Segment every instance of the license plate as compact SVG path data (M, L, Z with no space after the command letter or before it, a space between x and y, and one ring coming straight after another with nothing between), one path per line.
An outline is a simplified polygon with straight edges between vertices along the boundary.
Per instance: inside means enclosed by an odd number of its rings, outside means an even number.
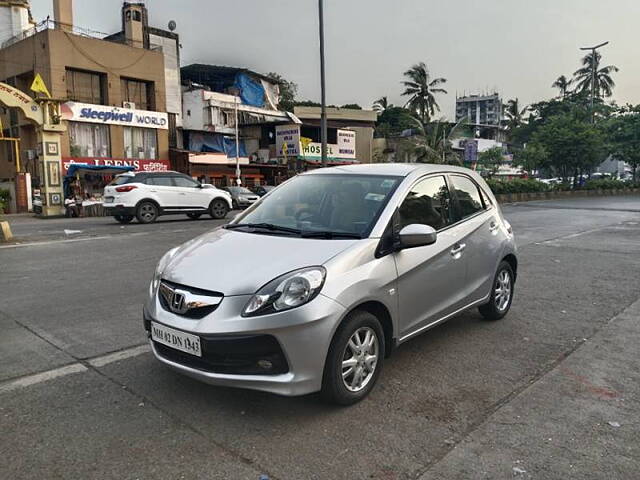
M114 199L114 197L105 197L104 202L105 203L113 203Z
M178 350L200 357L202 356L200 341L198 336L190 334L180 331L161 325L152 322L151 327L151 335L153 340L157 342Z

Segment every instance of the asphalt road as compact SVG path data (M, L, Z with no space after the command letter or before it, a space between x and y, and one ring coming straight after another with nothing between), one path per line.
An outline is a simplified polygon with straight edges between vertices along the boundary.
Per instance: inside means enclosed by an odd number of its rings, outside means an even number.
M294 398L204 385L174 373L157 363L148 351L141 323L141 308L155 263L167 249L221 224L211 220L166 219L154 225L120 225L107 218L40 220L22 216L9 219L18 244L0 246L0 479L258 479L262 473L273 479L462 479L541 478L600 479L636 479L639 468L640 362L637 345L640 341L640 196L531 202L503 207L520 245L520 269L515 300L509 316L500 322L485 322L472 310L402 346L386 363L378 385L367 400L348 409L324 405L316 395Z

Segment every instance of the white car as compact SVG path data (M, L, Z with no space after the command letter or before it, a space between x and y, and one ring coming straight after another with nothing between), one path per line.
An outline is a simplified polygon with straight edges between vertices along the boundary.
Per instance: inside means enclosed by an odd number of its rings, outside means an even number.
M153 223L160 215L184 214L193 219L197 219L202 215L206 213L215 219L223 219L232 208L232 200L230 194L207 184L201 184L184 173L171 172L154 172L136 173L130 172L118 175L104 190L104 208L108 215L112 215L117 221L124 224L132 221L134 217L141 223Z

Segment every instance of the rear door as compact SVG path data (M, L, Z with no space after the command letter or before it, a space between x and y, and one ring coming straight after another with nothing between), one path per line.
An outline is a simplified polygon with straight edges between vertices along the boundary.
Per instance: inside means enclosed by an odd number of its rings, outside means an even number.
M159 202L162 209L170 209L176 206L179 201L177 189L174 186L170 175L167 174L163 175L150 175L145 182L148 186L148 189Z
M452 191L454 220L459 223L459 228L461 237L460 241L464 244L467 257L467 267L465 295L468 303L483 298L489 293L502 249L502 242L499 236L503 235L499 226L498 210L490 203L488 197L471 177L461 174L451 174L449 178Z
M398 233L405 226L413 224L423 224L431 226L438 231L436 244L394 252L398 276L398 287L400 322L400 341L404 340L424 329L462 306L466 268L466 253L460 243L461 236L459 227L452 225L451 198L445 175L437 175L424 178L415 183L399 208L395 229Z

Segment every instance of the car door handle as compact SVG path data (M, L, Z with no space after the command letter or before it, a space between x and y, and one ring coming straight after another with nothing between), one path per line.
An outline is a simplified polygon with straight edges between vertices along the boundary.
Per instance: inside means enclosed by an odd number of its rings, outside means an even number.
M465 249L466 248L466 244L456 244L451 250L450 252L451 256L458 258Z

